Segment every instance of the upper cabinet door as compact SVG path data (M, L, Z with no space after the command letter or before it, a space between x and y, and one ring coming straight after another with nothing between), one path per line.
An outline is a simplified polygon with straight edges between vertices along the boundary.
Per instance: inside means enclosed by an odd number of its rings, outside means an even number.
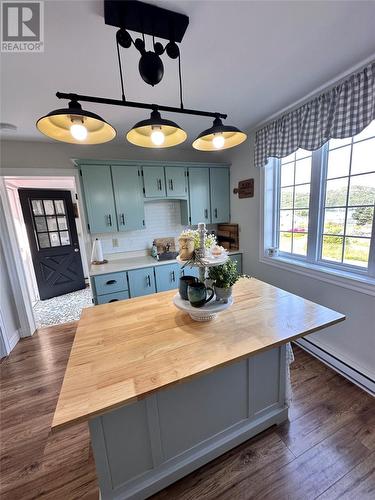
M194 225L202 222L209 223L211 222L209 178L209 168L189 168L188 174L189 184L190 210L190 224Z
M164 172L164 167L160 166L160 167L154 166L156 167L143 167L144 189L144 196L147 198L159 198L166 197L165 179Z
M112 175L117 217L117 222L119 231L135 230L144 228L144 201L140 171L139 167L133 166L112 166Z
M90 233L97 233L114 232L118 230L116 218L115 206L110 166L86 165L80 167L82 177L82 181L85 198Z
M211 223L227 223L230 219L230 205L229 182L229 168L221 168L210 168L210 180L211 202Z
M165 173L166 187L167 197L172 198L186 198L187 194L186 171L187 172L186 168L182 167L165 167Z

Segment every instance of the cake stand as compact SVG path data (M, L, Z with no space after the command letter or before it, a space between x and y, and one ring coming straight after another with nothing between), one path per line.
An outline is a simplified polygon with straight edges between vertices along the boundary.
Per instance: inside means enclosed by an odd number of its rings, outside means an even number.
M198 321L202 322L209 321L215 319L218 313L224 310L229 308L233 303L233 297L229 298L227 303L223 303L215 301L215 296L211 301L207 303L203 306L199 308L192 306L189 301L182 299L178 292L173 298L173 302L176 307L181 310L189 314L194 321Z

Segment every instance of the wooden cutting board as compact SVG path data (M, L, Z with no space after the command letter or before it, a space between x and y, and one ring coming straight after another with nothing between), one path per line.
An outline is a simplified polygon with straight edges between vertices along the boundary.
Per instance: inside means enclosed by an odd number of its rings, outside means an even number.
M169 251L174 252L176 251L176 244L175 237L164 237L166 238L161 238L155 239L155 243L157 247L157 251L159 255L159 253L163 253L166 251L166 247L169 243Z

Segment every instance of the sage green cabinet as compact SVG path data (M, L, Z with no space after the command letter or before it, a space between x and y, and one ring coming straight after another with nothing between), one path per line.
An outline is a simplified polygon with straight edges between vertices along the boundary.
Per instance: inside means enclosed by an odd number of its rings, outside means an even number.
M109 165L85 165L81 167L82 181L87 213L89 229L91 233L109 233L117 231L117 226L115 204L112 184L111 169Z
M141 173L139 168L135 166L117 166L112 166L112 176L118 227L118 231L124 231L142 229L145 227L144 216L144 200L142 190Z
M154 272L154 267L148 267L135 270L128 271L128 277L130 297L133 298L139 296L147 295L155 293L156 291Z
M165 167L165 175L166 189L167 197L172 198L182 198L187 196L187 176L186 178L187 169L183 167Z
M230 196L229 192L230 188L229 181L229 168L210 168L210 178L211 212L211 223L215 224L220 223L226 223L230 221Z
M197 167L195 168L189 168L188 175L189 182L190 218L189 222L193 225L197 224L200 222L211 223L210 198L209 169L204 167Z
M166 197L166 191L164 170L164 166L151 166L149 167L143 167L144 194L145 198L161 198Z

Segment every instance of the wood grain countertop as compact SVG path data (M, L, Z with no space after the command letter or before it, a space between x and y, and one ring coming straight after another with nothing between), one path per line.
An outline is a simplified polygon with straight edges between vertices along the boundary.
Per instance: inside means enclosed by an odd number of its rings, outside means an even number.
M345 319L344 315L253 278L240 280L234 287L234 303L232 307L220 313L215 320L208 322L195 322L185 313L176 309L172 302L175 290L84 309L76 333L51 429L56 429L85 420L142 398L162 388L194 377L230 363L278 346L297 338L339 322Z

